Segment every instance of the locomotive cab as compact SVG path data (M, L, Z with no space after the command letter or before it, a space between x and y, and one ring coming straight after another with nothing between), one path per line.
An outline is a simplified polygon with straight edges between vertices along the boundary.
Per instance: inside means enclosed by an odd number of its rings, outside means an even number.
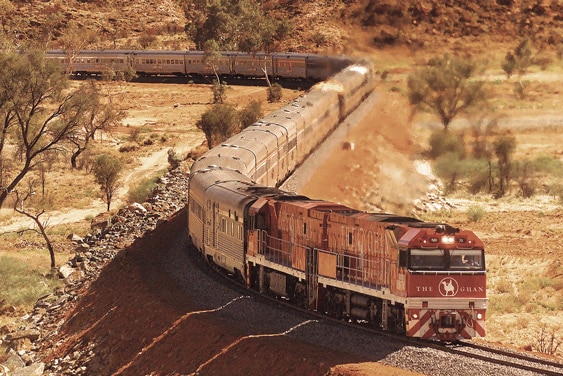
M486 275L484 249L482 242L471 231L460 231L444 225L433 228L411 228L397 241L400 252L399 267L405 276L405 292L408 298L405 307L407 334L411 336L444 341L452 341L485 336L486 288Z

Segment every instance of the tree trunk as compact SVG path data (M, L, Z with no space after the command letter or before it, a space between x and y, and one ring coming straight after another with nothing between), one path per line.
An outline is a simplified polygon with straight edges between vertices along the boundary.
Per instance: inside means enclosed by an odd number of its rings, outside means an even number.
M22 209L17 208L17 204L18 200L16 200L16 204L14 207L15 211L26 216L34 221L39 229L39 231L44 239L50 255L50 260L51 264L50 265L51 269L54 269L56 265L54 249L46 232L45 226L41 222L39 217L45 212L42 211L34 216Z

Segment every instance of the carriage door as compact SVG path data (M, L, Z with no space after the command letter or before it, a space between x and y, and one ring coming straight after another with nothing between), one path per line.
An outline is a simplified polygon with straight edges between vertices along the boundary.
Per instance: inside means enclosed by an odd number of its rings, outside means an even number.
M217 224L218 204L211 201L212 200L207 200L207 207L205 219L206 223L205 234L205 245L216 249L217 243L217 233L216 228Z

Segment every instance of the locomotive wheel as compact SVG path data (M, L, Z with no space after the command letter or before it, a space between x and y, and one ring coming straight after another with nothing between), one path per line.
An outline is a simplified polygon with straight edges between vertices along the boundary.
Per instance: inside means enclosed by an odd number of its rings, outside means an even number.
M295 288L292 299L296 306L303 308L306 308L307 305L306 290L302 283L298 283L295 286Z
M331 291L327 291L326 294L324 302L325 311L329 316L334 317L338 319L342 319L342 311L340 302Z

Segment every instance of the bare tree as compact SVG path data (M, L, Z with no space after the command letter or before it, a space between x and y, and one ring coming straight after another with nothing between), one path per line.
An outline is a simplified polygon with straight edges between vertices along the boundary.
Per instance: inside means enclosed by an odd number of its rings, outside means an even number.
M17 189L13 191L16 197L14 204L14 210L18 213L23 215L33 220L37 226L37 230L33 230L41 234L44 240L50 255L50 266L52 270L56 265L54 248L46 231L47 225L47 221L43 222L40 218L41 215L46 214L44 209L33 212L31 210L33 209L26 209L25 206L26 201L35 195L34 182L30 181L25 192L20 193Z

